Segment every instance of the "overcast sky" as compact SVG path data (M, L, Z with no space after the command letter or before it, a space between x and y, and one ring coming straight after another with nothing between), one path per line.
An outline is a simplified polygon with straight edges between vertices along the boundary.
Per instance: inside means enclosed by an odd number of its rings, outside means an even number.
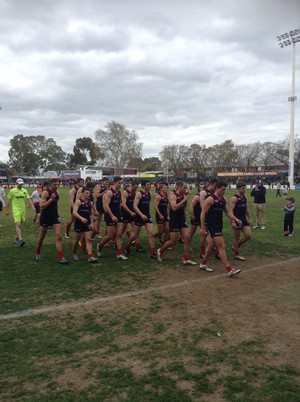
M0 133L0 161L8 161L9 140L16 134L52 136L65 152L71 152L77 137L89 136L94 140L95 131L113 120L125 125L131 130L136 130L143 145L143 157L158 156L163 146L170 144L202 144L211 145L231 139L237 144L259 141L274 141L284 139L289 133L292 59L292 46L280 48L276 36L300 27L300 0L179 0L68 0L0 0ZM298 100L296 104L295 133L299 134L300 96L300 43L298 43L296 61L296 93Z

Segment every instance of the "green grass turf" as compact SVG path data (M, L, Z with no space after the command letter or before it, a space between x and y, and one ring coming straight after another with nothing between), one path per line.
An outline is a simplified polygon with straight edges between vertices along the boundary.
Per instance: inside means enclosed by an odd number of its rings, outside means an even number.
M1 343L0 388L0 397L2 401L59 402L89 401L156 402L205 402L210 395L218 396L218 400L240 402L258 402L273 401L277 402L300 401L299 371L287 364L272 364L272 355L262 340L254 337L242 341L236 338L233 344L224 319L224 323L214 319L203 321L199 316L199 322L186 328L186 304L174 306L174 299L153 294L152 300L148 305L140 306L135 305L125 311L120 307L114 311L91 311L80 316L69 313L59 317L45 315L12 321L5 327L0 328ZM173 323L169 315L162 321L164 309L176 308L177 331L169 331ZM159 319L153 312L153 307L158 308L162 314Z
M226 318L203 320L200 314L195 321L190 322L187 317L189 305L182 300L154 293L144 305L133 303L123 308L121 302L118 308L100 311L95 308L85 311L33 316L1 322L0 331L0 400L6 401L55 402L93 401L152 402L191 402L211 400L213 394L221 400L238 402L300 401L299 372L289 364L273 364L273 357L265 341L250 334L247 340L233 339ZM149 253L141 254L132 252L128 261L116 261L114 247L105 248L99 263L90 266L86 261L86 256L81 255L79 263L71 261L69 266L60 266L57 262L53 233L49 232L42 250L44 261L40 263L35 262L34 258L38 227L32 223L32 212L28 211L28 220L24 227L25 246L21 248L13 243L14 229L11 216L0 215L1 253L0 273L1 277L1 315L43 305L58 304L62 302L110 295L146 287L159 277L165 268L175 272L182 270L182 245L178 244L173 250L167 253L162 264L149 258ZM296 212L294 238L282 237L284 200L275 197L275 191L267 191L267 227L265 231L253 230L253 237L242 252L246 257L252 255L262 258L270 256L282 259L299 255L299 220ZM266 296L281 301L299 305L299 284L275 292L269 291ZM69 215L66 189L61 189L60 212L64 227ZM224 236L230 250L232 235L229 222L225 217ZM193 238L192 258L199 262L197 251L199 236ZM71 257L70 240L64 239L64 248L67 259ZM143 230L141 238L144 247L148 249L147 239ZM297 205L300 201L300 193L293 192ZM171 309L176 315L176 321L168 314ZM227 190L227 199L232 194L234 190ZM254 206L249 199L252 212Z
M143 247L148 250L145 254L136 253L133 248L128 261L122 261L116 260L116 252L112 245L103 249L103 255L96 264L92 265L87 263L85 255L79 253L81 261L75 262L71 260L71 239L63 239L63 247L65 255L71 263L67 266L58 265L53 232L49 230L42 249L43 262L35 262L35 245L38 235L39 226L32 224L33 214L29 208L27 221L23 228L23 237L27 243L24 247L20 247L13 242L15 232L11 214L7 218L2 211L0 217L1 249L1 265L0 269L2 302L0 312L2 314L18 311L33 307L98 296L104 296L117 293L147 287L153 279L158 278L162 268L171 267L175 270L182 270L182 244L177 244L172 251L166 253L162 264L149 258L149 248L145 230L141 230L141 240ZM254 229L252 238L245 246L242 253L246 256L254 255L259 258L270 257L281 259L299 255L299 219L297 210L295 218L295 236L291 238L283 237L283 207L285 200L275 196L276 191L267 190L267 230ZM62 234L69 216L69 208L67 200L68 189L61 187L60 192L59 210L62 222ZM224 235L228 251L228 256L232 259L231 245L232 235L229 220L224 216ZM198 250L199 236L198 231L192 242L191 258L199 262ZM296 198L296 207L300 202L300 191L289 192ZM234 189L228 189L226 195L228 201L233 193ZM249 205L254 219L253 202L249 196ZM155 216L152 209L153 221ZM29 192L33 191L32 187Z

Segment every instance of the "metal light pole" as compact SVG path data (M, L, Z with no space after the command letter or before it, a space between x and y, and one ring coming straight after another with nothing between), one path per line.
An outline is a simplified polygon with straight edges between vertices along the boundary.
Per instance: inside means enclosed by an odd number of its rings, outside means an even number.
M290 126L289 147L289 163L288 178L290 186L294 186L294 135L295 105L295 101L298 99L295 95L295 63L296 43L300 41L300 28L278 36L277 37L279 42L279 46L282 48L286 46L293 45L292 68L292 79L291 96L287 98L289 102L291 102Z

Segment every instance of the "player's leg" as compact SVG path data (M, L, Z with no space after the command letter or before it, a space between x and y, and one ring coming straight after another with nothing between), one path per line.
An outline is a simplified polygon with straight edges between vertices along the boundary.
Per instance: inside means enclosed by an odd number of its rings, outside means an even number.
M81 232L74 232L74 235L72 245L72 255L74 260L78 260L77 252L78 244L80 240L81 236Z
M170 239L166 242L165 242L161 248L157 250L157 257L158 261L162 262L162 256L165 251L169 248L174 246L177 243L179 234L179 230L177 231L172 231L171 229L170 234Z
M170 236L170 225L169 221L165 221L164 224L164 243L169 240Z
M70 218L66 226L65 234L65 238L69 238L69 236L72 224L74 223L75 218L73 214L72 215L71 213Z
M59 223L57 224L53 224L52 228L55 236L56 248L58 256L59 262L63 263L61 264L67 263L67 261L64 257L62 249L62 241L61 228L61 224Z
M244 236L239 240L238 244L238 248L239 248L248 241L250 240L252 235L250 226L244 226L242 229L243 234Z
M150 255L152 258L156 258L156 253L154 237L154 232L153 223L146 223L145 226L148 235L148 239L150 248Z
M183 247L184 252L183 259L183 263L187 265L196 265L196 263L192 261L191 261L189 252L190 248L191 239L190 238L190 231L188 227L182 227L180 233L182 238L184 242ZM190 225L195 227L197 230L197 226L196 225Z
M92 231L90 230L88 231L83 232L85 240L87 252L88 262L93 263L97 261L97 258L93 256L92 247Z
M40 226L40 228L38 240L36 246L36 260L39 261L41 260L40 253L41 255L41 250L44 239L46 236L48 228L46 227Z
M17 221L18 222L15 222L16 238L18 239L19 243L19 245L22 240L22 223L21 221Z
M130 251L130 247L134 240L135 242L138 237L139 237L142 226L134 224L133 229L134 227L134 230L130 238L129 238L125 248L125 251L128 255Z

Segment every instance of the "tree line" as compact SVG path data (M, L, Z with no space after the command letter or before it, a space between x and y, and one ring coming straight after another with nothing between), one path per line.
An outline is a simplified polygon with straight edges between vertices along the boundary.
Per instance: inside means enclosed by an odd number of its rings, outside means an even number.
M140 171L155 171L166 169L173 172L176 176L180 176L185 172L189 172L198 177L203 176L209 169L212 175L219 170L229 171L233 168L240 169L247 171L257 165L262 166L267 171L278 165L288 165L289 145L288 138L275 142L258 142L240 145L235 145L232 140L227 140L220 144L209 146L196 144L186 145L175 144L164 146L158 156L145 158L142 157L143 144L139 141L139 137L135 130L129 130L126 126L115 121L111 121L102 129L98 129L95 133L94 141L91 137L83 137L75 140L72 153L65 153L53 138L46 138L42 135L32 136L16 135L10 140L9 159L8 163L0 162L0 167L10 169L18 174L29 175L36 175L43 171L54 171L59 172L64 169L72 169L79 165L93 165L114 167L117 173L122 174L123 169L127 167L136 168ZM300 169L300 140L296 137L295 144L295 173L298 174Z

